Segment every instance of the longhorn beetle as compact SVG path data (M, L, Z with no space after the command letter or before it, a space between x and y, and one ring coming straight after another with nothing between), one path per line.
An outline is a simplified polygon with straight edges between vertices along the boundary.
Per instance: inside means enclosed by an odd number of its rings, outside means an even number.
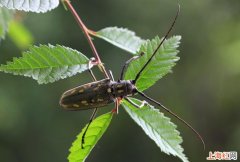
M180 5L178 5L178 10L174 19L170 27L164 37L151 56L137 74L134 80L123 80L124 72L126 68L132 61L137 59L145 53L141 53L140 55L132 57L132 58L125 62L121 72L120 78L118 81L114 81L111 71L110 70L110 74L111 78L107 78L102 80L89 83L74 88L65 92L62 96L60 100L60 105L67 110L72 110L76 111L78 110L95 109L91 117L87 127L84 132L82 138L82 147L83 149L84 139L88 128L96 114L98 108L105 106L111 103L115 102L115 109L112 111L117 113L120 100L125 99L130 103L139 109L140 107L131 101L128 97L133 95L138 94L150 101L161 107L166 111L182 122L188 127L196 134L203 144L205 150L205 144L202 138L198 132L189 124L170 110L159 102L151 98L142 92L138 90L138 89L135 85L145 68L146 68L157 53L157 52L167 38L170 32L174 26L180 11ZM96 80L92 72L89 70L94 80Z

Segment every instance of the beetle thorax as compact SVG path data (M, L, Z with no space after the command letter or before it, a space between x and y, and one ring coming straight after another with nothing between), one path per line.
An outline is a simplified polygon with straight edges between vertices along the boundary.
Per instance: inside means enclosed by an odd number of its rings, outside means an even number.
M110 83L112 94L114 98L119 97L131 96L135 94L136 93L136 89L135 87L130 80L122 80L118 81L114 81Z

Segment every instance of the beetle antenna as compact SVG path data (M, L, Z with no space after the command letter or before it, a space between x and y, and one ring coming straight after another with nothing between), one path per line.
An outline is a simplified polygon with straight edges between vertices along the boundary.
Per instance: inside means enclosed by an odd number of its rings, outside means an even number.
M139 94L143 97L156 104L161 107L170 114L179 120L194 132L201 141L203 145L204 151L205 149L205 143L203 139L199 133L188 123L173 112L169 109L163 105L159 102L151 98L142 92L141 92L137 90L138 94Z
M168 30L164 37L161 41L157 48L155 50L150 58L145 64L143 67L138 73L133 81L133 84L135 84L137 80L138 80L140 76L143 71L151 61L153 58L157 53L157 52L162 45L163 43L166 39L173 28L178 17L180 10L180 4L178 4L178 9L175 17L172 23L170 28Z

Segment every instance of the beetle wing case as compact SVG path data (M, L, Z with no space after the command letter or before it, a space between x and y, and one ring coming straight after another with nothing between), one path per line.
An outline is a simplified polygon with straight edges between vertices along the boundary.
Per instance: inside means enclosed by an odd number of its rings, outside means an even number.
M111 94L111 86L110 88L111 80L109 79L105 79L95 82L88 83L72 89L65 92L62 96L60 101L60 105L64 108L68 110L82 110L91 109L93 108L102 107L110 103L114 102L114 99Z

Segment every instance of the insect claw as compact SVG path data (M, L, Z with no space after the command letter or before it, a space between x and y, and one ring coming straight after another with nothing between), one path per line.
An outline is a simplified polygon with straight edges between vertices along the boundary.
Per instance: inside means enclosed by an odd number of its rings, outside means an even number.
M142 52L138 55L142 56L146 53Z
M91 57L88 65L89 67L90 68L95 65L98 65L99 63L98 59L97 61L93 56L92 59Z
M81 149L84 149L84 146L83 146L85 142L84 138L82 138Z
M111 111L113 114L117 114L117 110L115 108Z
M143 100L140 106L138 107L141 108L146 105L150 105L149 104L147 101Z

